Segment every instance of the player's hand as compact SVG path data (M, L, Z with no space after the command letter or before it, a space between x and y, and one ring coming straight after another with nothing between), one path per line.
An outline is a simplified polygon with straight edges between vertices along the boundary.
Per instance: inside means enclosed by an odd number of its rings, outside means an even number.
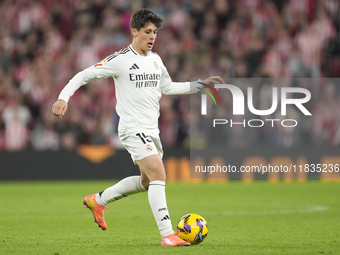
M215 85L216 84L225 84L225 83L222 78L221 78L218 76L212 76L208 78L202 81L202 82L211 86Z
M52 109L52 113L60 119L62 119L62 118L66 112L67 110L68 105L67 102L61 99L58 100L53 104Z

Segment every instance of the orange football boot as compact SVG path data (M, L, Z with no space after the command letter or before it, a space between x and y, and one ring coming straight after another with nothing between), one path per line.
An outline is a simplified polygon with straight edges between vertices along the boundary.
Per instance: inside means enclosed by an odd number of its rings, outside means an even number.
M86 208L89 208L93 214L94 218L94 222L96 222L101 229L102 227L102 230L106 230L107 228L104 217L105 211L105 209L108 209L108 207L102 206L97 203L95 199L96 194L93 194L86 197L85 198L83 204L86 205Z
M175 233L174 233L162 238L161 246L188 246L192 245L190 243L183 240L178 237L177 234L180 232L178 231Z

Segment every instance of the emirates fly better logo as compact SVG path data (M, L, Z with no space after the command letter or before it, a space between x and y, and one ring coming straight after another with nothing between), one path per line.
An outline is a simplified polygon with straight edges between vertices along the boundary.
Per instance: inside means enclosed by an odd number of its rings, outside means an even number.
M207 115L207 94L210 95L216 107L217 103L213 95L207 88L209 88L217 97L222 107L222 101L220 96L215 89L228 89L231 93L233 100L233 115L245 115L245 97L243 91L237 86L229 84L216 84L214 88L206 83L198 82L206 88L197 88L207 93L205 94L201 94L201 115ZM280 87L280 94L281 95L280 102L281 116L287 116L287 105L295 105L305 116L312 115L303 104L307 103L311 99L311 95L310 91L304 88L292 87ZM262 119L251 119L247 121L245 119L241 122L236 122L231 119L213 119L213 127L220 125L224 125L229 124L231 128L234 125L240 125L252 127L261 127L268 123L274 128L274 123L279 122L284 127L294 127L298 125L298 121L294 119L271 118L267 119L260 118ZM268 116L274 113L278 107L278 87L272 87L272 104L269 109L263 110L255 109L253 101L253 87L247 87L247 105L250 112L255 115L262 116ZM293 95L304 95L304 97L295 98L291 95L288 99L288 94Z

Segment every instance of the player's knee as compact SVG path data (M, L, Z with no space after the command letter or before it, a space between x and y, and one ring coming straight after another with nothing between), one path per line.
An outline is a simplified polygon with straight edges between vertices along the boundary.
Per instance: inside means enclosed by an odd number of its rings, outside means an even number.
M165 181L166 177L164 167L160 166L157 167L149 168L148 173L149 171L149 178L150 182L153 181L157 180L161 181Z
M165 181L165 170L162 162L163 161L155 159L157 160L150 160L139 162L137 162L142 172L147 178L142 178L144 179L148 179L148 182L159 180L160 181ZM144 180L143 185L148 185L147 180Z
M155 172L151 172L150 181L157 181L155 180L161 181L165 181L166 179L165 173L162 171L153 171Z

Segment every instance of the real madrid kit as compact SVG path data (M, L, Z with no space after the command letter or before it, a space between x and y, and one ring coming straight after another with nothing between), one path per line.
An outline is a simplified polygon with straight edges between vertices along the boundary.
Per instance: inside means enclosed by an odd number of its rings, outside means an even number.
M130 153L133 161L142 159L147 156L158 153L162 159L163 154L162 147L159 137L158 121L159 113L159 102L162 93L167 95L176 94L185 94L196 93L202 85L198 83L182 82L172 82L167 70L158 54L154 53L150 51L147 56L141 56L129 45L128 47L107 57L99 63L80 72L74 76L60 93L59 98L67 102L77 89L81 86L95 79L100 79L108 77L113 77L115 82L116 96L117 102L116 107L116 111L120 118L118 128L118 132L122 143Z

